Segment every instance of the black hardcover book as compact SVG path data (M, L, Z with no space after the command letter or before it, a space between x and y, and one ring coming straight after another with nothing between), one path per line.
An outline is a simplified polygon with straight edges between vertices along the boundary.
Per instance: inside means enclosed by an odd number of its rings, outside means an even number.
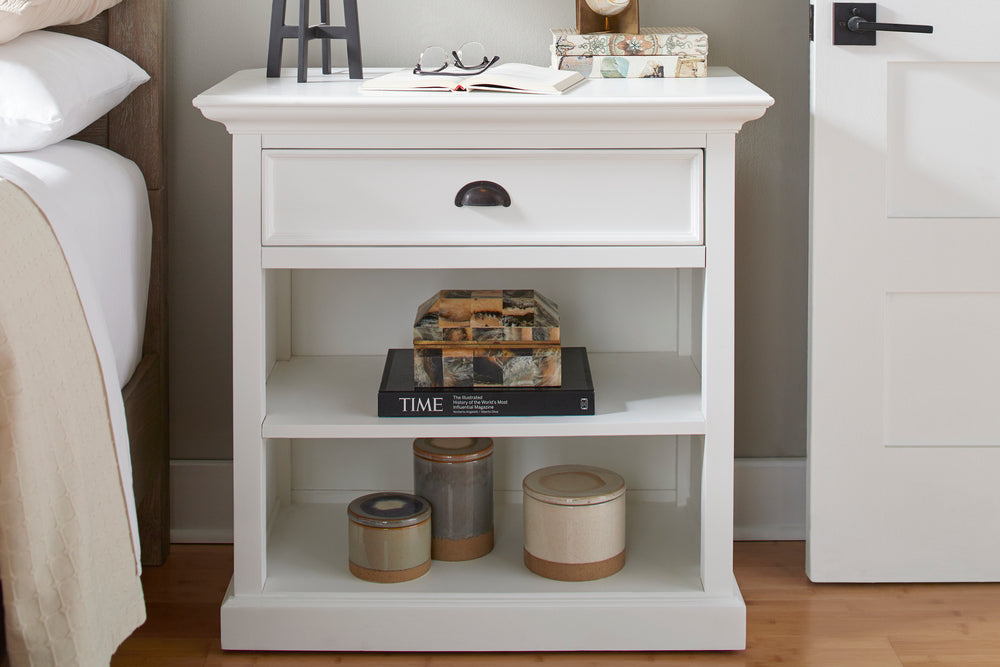
M594 388L586 350L582 347L563 347L562 352L562 387L434 388L413 388L413 349L389 349L378 394L378 417L524 416L594 415Z

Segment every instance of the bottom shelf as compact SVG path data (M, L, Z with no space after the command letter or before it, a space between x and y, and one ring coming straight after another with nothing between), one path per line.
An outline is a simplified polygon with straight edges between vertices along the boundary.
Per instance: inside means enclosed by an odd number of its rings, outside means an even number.
M275 519L269 540L267 579L261 594L234 595L230 589L222 608L222 647L251 650L505 651L542 650L676 650L741 649L745 642L745 607L734 579L731 595L707 596L702 589L699 572L699 531L689 512L673 503L641 500L644 492L630 492L626 565L617 575L591 582L558 582L535 575L523 566L521 504L499 494L495 514L496 548L483 558L464 562L434 562L427 575L401 584L377 584L356 579L348 571L346 503L301 503L284 508Z

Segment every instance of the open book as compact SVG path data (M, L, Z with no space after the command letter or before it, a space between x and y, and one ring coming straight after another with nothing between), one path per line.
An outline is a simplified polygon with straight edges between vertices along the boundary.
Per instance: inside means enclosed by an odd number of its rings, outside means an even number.
M560 94L585 78L579 72L554 70L549 68L519 63L504 63L493 67L483 73L466 77L415 74L408 70L402 70L364 81L361 90L384 91L486 91L540 94Z

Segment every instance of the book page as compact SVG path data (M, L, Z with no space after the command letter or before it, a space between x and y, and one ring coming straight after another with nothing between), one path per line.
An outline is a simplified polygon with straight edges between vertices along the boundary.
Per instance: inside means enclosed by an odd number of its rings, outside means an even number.
M416 74L409 70L401 70L364 81L361 86L361 90L402 91L416 91L449 92L457 89L460 83L470 77L424 75Z
M585 78L580 73L572 71L562 71L546 67L517 63L505 63L491 68L482 74L466 77L416 74L409 70L401 70L363 81L361 90L380 91L425 91L438 92L470 90L546 94L559 94Z
M481 74L463 80L460 85L465 90L488 90L548 94L558 94L585 78L577 72L556 70L550 68L518 63L504 63Z

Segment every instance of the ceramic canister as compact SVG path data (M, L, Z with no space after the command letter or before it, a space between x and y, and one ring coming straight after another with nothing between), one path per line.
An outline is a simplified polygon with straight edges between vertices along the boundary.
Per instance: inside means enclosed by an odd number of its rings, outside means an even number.
M488 438L419 438L413 442L414 462L414 489L417 494L429 500L435 517L432 523L432 558L437 560L458 561L474 559L489 553L494 546L493 517L493 441Z
M625 481L620 475L607 469L581 465L558 465L537 470L526 476L523 481L524 521L524 561L529 570L548 578L567 581L583 581L603 578L620 570L625 564Z
M399 492L377 492L360 497L351 502L348 508L349 524L349 564L351 573L362 579L380 583L395 583L413 579L426 573L430 566L431 520L431 506L427 500L416 495Z

